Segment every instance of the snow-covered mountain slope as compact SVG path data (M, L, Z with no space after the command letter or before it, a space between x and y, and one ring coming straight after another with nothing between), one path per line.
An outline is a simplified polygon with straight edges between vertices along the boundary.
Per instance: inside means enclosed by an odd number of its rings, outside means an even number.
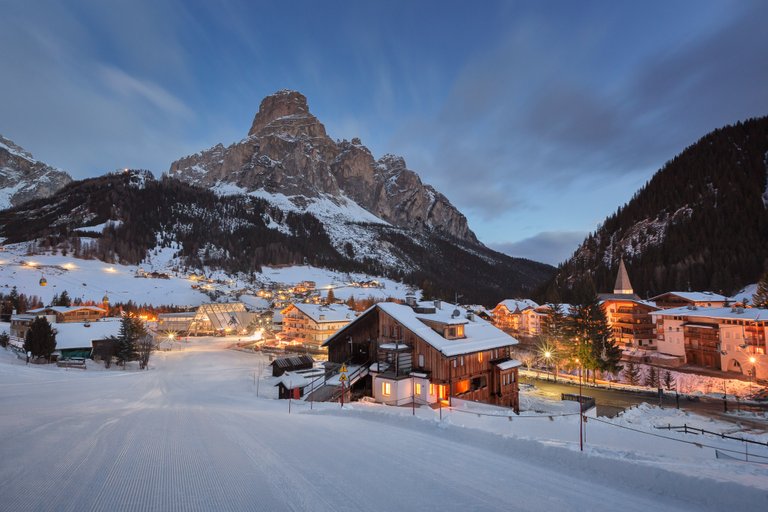
M467 224L466 218L441 194L431 187L423 184L417 174L407 169L403 158L388 155L376 160L359 139L337 142L328 137L322 124L311 114L305 97L297 92L284 90L267 97L262 102L246 138L225 148L221 143L210 149L182 158L171 165L168 175L191 184L227 192L227 185L234 185L238 190L253 193L270 200L270 196L288 198L295 208L322 214L334 203L334 223L345 219L350 222L360 222L359 210L368 211L365 222L384 223L424 233L442 233L469 243L479 243ZM356 203L360 207L350 210L350 203Z
M0 209L16 206L28 200L49 196L73 180L67 173L34 159L31 154L9 140L0 135Z
M0 212L0 233L8 244L24 244L28 253L66 252L77 257L134 265L146 263L157 249L171 251L179 268L207 272L219 270L232 276L257 274L263 266L308 264L345 273L356 272L402 280L431 294L448 298L458 291L470 302L493 304L508 296L527 295L552 273L552 267L527 260L515 259L486 248L439 233L426 233L371 220L368 213L351 201L343 204L320 196L309 208L312 213L288 205L291 199L273 195L280 207L252 195L221 195L167 177L156 181L149 172L123 171L73 183L48 199L31 201L17 208Z
M125 265L52 254L27 255L25 243L17 246L7 246L0 256L0 291L7 295L13 287L28 296L37 296L45 304L49 304L54 295L60 295L64 290L73 299L100 303L105 295L112 304L132 302L136 304L194 306L210 301L213 296L237 300L243 296L254 295L260 288L280 285L290 288L304 281L314 281L318 290L324 297L331 288L336 298L346 300L351 297L356 300L372 298L381 300L391 297L403 300L412 289L404 284L382 277L356 273L345 273L309 266L263 267L260 272L246 276L230 275L224 272L209 269L206 275L211 281L201 284L196 273L182 271L173 249L158 248L152 251L140 265ZM360 283L378 281L379 287L361 287ZM163 274L164 278L136 277L153 273ZM38 284L43 277L46 281L45 287Z

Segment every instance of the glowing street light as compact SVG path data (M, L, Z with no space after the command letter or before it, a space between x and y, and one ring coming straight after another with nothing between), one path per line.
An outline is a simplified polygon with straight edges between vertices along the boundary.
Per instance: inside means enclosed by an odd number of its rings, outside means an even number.
M752 391L753 387L754 378L755 378L756 369L755 367L756 359L754 356L750 356L749 361L752 366L751 365L750 374L750 392Z

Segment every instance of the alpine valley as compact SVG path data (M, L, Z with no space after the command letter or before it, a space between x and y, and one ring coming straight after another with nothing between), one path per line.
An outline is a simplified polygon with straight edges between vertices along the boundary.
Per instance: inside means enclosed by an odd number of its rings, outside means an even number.
M326 134L324 126L310 113L306 98L296 91L280 91L264 99L245 139L225 147L221 144L173 162L168 172L158 180L148 171L124 170L80 181L58 180L53 189L42 187L39 194L22 203L14 196L10 209L0 212L0 234L7 244L26 243L27 252L64 252L74 256L135 265L144 262L154 250L173 248L175 266L195 271L222 270L232 275L249 276L266 266L307 264L347 272L359 272L398 279L422 289L426 294L448 298L459 292L467 302L493 304L506 297L530 295L554 274L554 267L524 259L513 258L485 247L468 227L467 220L442 194L422 182L401 157L386 155L376 160L359 139L334 141ZM29 155L8 142L4 144L16 154ZM6 163L5 175L13 174L13 164ZM49 187L53 180L31 180Z

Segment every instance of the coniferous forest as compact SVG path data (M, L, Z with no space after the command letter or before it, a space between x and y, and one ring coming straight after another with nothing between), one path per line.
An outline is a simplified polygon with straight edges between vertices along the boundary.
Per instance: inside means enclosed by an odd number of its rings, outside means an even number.
M669 291L706 290L730 294L758 280L768 260L768 216L765 175L768 171L768 116L742 122L713 131L665 164L631 200L606 219L600 227L586 239L572 257L560 266L556 275L539 293L541 299L572 301L576 290L594 287L599 293L612 290L620 257L624 258L635 292L645 298Z
M367 225L379 238L395 246L410 269L392 268L370 258L355 259L350 246L335 249L319 219L308 213L286 212L259 198L243 195L219 196L212 192L166 177L156 180L147 171L126 171L70 183L50 198L31 201L0 213L0 235L7 238L6 243L30 243L30 252L57 251L77 257L129 264L140 264L150 251L170 248L181 263L190 270L216 268L232 273L253 274L266 265L292 265L309 264L345 272L363 272L395 278L422 288L430 295L447 299L459 293L468 301L492 305L509 296L529 295L555 271L550 265L510 257L480 246L471 246L437 233L426 235L382 225Z

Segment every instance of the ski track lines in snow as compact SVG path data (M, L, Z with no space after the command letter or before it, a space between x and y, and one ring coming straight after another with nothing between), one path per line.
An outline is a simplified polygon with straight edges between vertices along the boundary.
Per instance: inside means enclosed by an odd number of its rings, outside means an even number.
M377 510L523 510L551 512L564 509L601 511L762 510L768 502L765 491L726 482L700 480L653 467L527 440L417 418L394 416L357 408L340 410L318 403L312 412L306 403L295 403L292 415L287 414L287 402L254 397L253 373L258 357L195 342L184 352L155 354L151 371L69 372L11 364L8 356L0 359L0 511L34 511L129 510L133 511L244 510L338 511Z

